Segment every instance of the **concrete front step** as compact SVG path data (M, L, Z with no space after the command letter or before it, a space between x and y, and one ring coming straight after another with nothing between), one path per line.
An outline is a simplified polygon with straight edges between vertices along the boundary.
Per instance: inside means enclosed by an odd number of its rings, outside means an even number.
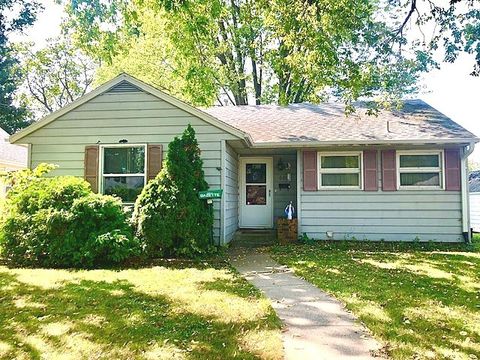
M267 229L239 229L235 234L230 247L244 247L248 248L266 246L274 245L277 242L275 230Z

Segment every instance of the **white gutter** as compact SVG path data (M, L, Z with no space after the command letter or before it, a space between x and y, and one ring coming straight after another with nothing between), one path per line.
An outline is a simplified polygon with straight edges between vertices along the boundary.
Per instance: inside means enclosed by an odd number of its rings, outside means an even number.
M470 219L469 212L469 197L468 174L468 164L467 159L469 155L473 152L476 144L472 141L469 145L464 147L461 156L461 195L462 217L462 231L464 236L467 243L471 243Z
M303 141L281 142L267 142L253 143L253 148L304 148L345 145L349 146L370 145L397 145L401 144L412 145L433 145L456 144L460 145L464 143L468 145L480 141L480 138L450 139L418 139L380 140L344 140L322 141Z

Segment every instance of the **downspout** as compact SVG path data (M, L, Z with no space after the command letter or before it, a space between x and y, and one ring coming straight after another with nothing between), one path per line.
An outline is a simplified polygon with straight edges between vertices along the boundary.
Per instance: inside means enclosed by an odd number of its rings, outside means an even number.
M463 147L461 154L461 194L462 216L462 230L464 238L467 243L471 243L470 219L469 212L469 193L468 180L467 159L469 155L473 152L475 147L475 143L471 142L468 146Z
M27 169L32 169L32 144L31 143L27 144L27 146L28 151L27 152L27 165L26 163Z

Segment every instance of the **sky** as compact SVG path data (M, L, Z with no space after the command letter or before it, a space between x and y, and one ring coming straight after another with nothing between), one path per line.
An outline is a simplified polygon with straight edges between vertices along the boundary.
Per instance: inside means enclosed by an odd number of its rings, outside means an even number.
M473 68L474 55L462 54L454 64L442 63L441 68L424 75L421 84L422 90L417 97L423 100L455 121L476 135L480 137L480 77L474 77L469 75ZM52 0L42 0L45 9L40 15L36 23L25 32L24 36L18 36L16 40L33 41L38 49L45 45L46 39L59 35L61 19L64 14L62 6L57 4ZM470 158L476 162L480 162L480 143Z

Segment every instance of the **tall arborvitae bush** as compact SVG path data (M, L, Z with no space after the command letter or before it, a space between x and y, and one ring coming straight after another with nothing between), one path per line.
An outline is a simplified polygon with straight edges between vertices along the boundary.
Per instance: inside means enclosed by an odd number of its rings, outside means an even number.
M147 184L136 201L133 217L137 235L145 244L147 252L151 257L164 256L176 256L197 257L210 251L213 247L211 243L210 236L213 224L213 212L204 200L199 199L198 192L209 189L203 172L203 162L200 157L200 151L194 129L189 125L181 137L177 137L168 145L168 152L161 171L158 176Z

